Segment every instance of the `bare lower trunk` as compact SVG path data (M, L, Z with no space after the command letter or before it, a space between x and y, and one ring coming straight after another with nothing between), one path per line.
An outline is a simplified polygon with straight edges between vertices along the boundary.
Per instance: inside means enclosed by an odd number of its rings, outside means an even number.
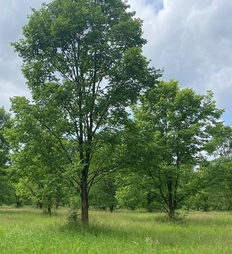
M170 180L168 183L167 188L168 186L168 214L170 218L174 218L177 205L176 198L176 194L177 193L173 192L173 182Z
M15 194L16 202L16 206L17 208L21 207L21 203L20 196L19 196Z
M171 209L170 207L168 212L169 218L172 218L170 219L174 218L175 214L175 209L172 207Z
M50 216L51 214L51 207L52 206L48 205L47 211Z
M82 214L82 223L84 224L88 224L89 222L89 215L88 210L89 206L88 201L88 193L87 176L87 170L86 168L82 171L81 188L81 198Z
M111 204L109 207L111 214L113 212L114 208L113 204L112 206Z

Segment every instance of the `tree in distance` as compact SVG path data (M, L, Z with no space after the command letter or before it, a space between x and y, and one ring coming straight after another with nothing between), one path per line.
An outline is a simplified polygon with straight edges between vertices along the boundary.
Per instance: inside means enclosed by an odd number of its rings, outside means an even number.
M232 189L231 183L232 177L232 172L231 168L232 162L232 126L227 126L222 122L218 125L213 137L207 145L207 149L209 154L215 158L209 162L210 163L205 171L205 178L207 178L209 183L205 191L205 193L208 199L207 202L210 204L207 204L209 209L232 210L232 201L231 197Z
M9 159L9 154L10 148L9 143L6 139L4 135L4 132L5 128L11 128L11 118L9 112L8 114L2 106L0 109L0 191L1 189L0 198L0 204L12 204L14 201L14 190L13 186L9 180L8 175L8 171L7 171L11 163Z

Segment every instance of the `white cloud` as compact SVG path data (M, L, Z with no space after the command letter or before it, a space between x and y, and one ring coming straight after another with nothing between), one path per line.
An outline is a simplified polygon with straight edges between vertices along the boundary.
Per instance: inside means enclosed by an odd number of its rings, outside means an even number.
M0 1L0 107L3 106L8 110L10 107L10 103L9 98L15 96L25 96L29 97L30 95L29 91L25 83L26 82L22 75L21 71L21 67L22 61L14 51L13 47L11 46L11 42L18 41L22 36L22 28L27 22L27 17L30 13L30 7L40 8L42 1L40 0L36 1L32 0L22 0L18 1L12 0L5 1Z
M164 79L174 78L179 80L182 87L192 87L199 93L204 93L209 89L213 90L218 107L227 109L227 113L224 115L227 123L232 123L232 106L230 102L232 95L232 15L232 0L226 0L128 0L132 10L136 11L138 17L144 20L143 31L144 29L144 37L148 40L148 44L144 48L144 53L148 58L152 60L152 65L160 69L164 68ZM1 93L0 98L0 106L3 105L9 108L9 97L13 95L28 95L29 93L20 71L21 61L10 46L10 42L15 41L22 37L22 27L27 21L27 15L30 14L30 6L39 8L44 0L22 0L18 1L14 0L0 1L0 89Z
M29 91L25 85L24 90L22 86L18 86L13 83L6 81L1 81L0 85L1 89L0 97L0 101L2 105L0 105L0 107L3 106L8 110L10 109L10 103L9 99L14 97L15 96L24 96L28 98L31 98ZM17 81L16 82L17 84Z
M144 37L148 40L148 44L144 48L145 55L152 60L152 64L157 68L164 69L164 79L174 78L179 80L182 87L193 87L197 93L204 93L209 89L213 90L218 107L222 108L226 108L227 114L225 114L227 123L232 124L232 106L230 102L232 94L232 17L232 0L222 0L163 0L163 9L157 10L155 5L147 5L145 0L130 0L131 9L136 10L137 16L144 20Z

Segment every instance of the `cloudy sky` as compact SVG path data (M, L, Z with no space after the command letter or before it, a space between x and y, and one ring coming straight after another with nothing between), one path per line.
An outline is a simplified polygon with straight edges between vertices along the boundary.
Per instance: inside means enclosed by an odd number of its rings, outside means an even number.
M181 87L191 87L198 93L203 93L211 89L214 93L214 97L217 102L217 107L227 109L221 118L228 124L232 124L232 13L232 0L128 0L132 10L136 11L136 15L144 21L143 25L144 35L148 42L144 49L144 54L152 61L152 65L158 69L164 69L163 80L174 78L178 80ZM22 36L22 26L27 23L27 15L30 14L30 7L38 9L45 0L0 0L0 106L4 106L8 110L10 106L9 98L18 95L30 96L20 69L21 61L10 45L10 42L18 41Z

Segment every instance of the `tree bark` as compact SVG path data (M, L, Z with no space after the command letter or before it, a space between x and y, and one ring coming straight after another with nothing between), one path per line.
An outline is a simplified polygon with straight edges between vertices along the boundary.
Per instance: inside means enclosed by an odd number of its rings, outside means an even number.
M49 215L51 215L51 206L49 204L47 210Z
M89 214L88 210L89 206L88 201L88 186L87 182L88 170L86 165L82 171L81 186L81 197L82 215L82 223L84 224L88 224L89 222Z
M169 207L169 211L168 212L169 218L172 218L170 219L174 218L175 214L175 208L173 207Z
M175 215L175 213L177 205L176 197L176 193L173 193L173 183L171 179L170 182L169 180L167 184L168 190L168 213L170 218L173 218Z

